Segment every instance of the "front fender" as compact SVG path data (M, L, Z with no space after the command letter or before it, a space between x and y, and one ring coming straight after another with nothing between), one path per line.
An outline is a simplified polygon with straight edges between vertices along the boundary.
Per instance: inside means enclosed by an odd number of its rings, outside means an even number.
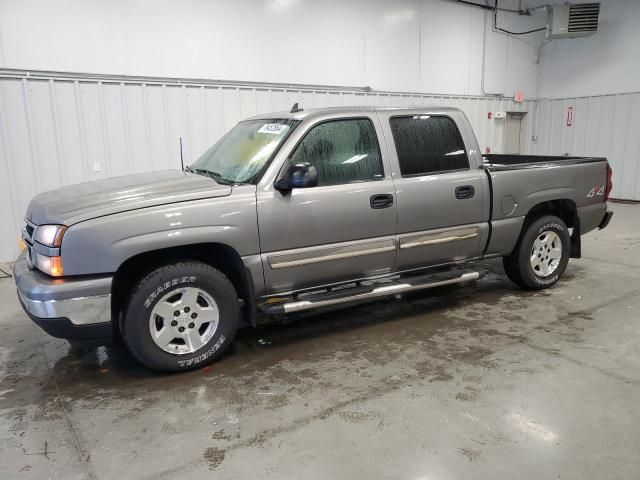
M133 256L150 251L193 244L217 242L228 245L242 256L259 254L259 248L255 202L255 185L235 187L230 196L200 200L146 208L130 212L114 214L81 222L70 227L65 234L61 249L65 275L85 275L115 272L121 264Z

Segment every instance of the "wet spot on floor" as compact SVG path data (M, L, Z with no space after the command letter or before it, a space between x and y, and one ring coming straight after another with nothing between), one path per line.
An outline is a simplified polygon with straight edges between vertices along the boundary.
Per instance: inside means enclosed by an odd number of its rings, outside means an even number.
M368 421L380 421L380 414L373 412L371 412L345 411L347 412L340 412L339 415L341 419L349 423L360 424L364 423Z
M222 463L225 458L225 451L214 447L210 447L205 450L203 456L210 470L214 470Z
M267 434L263 433L262 433L255 436L247 442L246 441L246 446L251 447L261 447L267 439Z
M469 462L473 462L475 460L481 455L481 451L470 448L459 448L458 451L461 455L465 456Z
M459 392L455 397L457 400L464 401L473 401L477 400L480 390L474 387L467 386L463 392Z
M224 429L222 429L217 431L212 434L211 438L217 440L231 440L231 435L227 434Z
M166 434L170 434L170 435L179 433L181 429L180 429L179 425L178 425L174 423L164 423L161 428L161 432Z

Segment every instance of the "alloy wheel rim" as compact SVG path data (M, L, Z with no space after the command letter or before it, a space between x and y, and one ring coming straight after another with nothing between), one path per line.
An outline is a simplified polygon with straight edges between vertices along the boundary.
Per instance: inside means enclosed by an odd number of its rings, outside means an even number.
M179 355L194 353L207 344L217 330L219 322L219 310L217 304L210 294L196 287L187 287L178 289L166 294L157 302L152 310L149 320L149 328L152 339L157 346L168 353Z
M558 269L562 256L562 243L560 237L556 232L549 230L541 233L536 237L531 250L530 263L533 270L536 275L542 277L546 277L552 274Z

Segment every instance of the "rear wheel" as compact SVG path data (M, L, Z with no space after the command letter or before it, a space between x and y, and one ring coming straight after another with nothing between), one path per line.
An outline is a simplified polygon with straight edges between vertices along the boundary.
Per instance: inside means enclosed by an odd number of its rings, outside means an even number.
M123 337L130 351L142 363L151 369L167 371L186 371L207 365L219 358L231 343L238 326L240 311L235 289L226 277L219 271L204 263L191 261L172 264L157 269L139 281L130 298L125 312Z
M535 290L547 288L557 282L565 270L568 263L570 251L570 237L565 223L558 217L549 215L540 218L530 223L521 237L511 255L503 258L503 263L506 274L513 282L525 289Z

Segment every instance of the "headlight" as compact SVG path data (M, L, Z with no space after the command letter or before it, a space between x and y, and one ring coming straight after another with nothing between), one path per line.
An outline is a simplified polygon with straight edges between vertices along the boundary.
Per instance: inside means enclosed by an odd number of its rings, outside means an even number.
M36 227L33 237L34 241L46 246L57 248L59 248L61 244L64 233L68 227L61 225L41 225Z
M59 250L44 253L35 243L54 249L60 249L63 236L68 227L62 225L41 225L35 227L33 234L34 248L30 249L31 261L36 268L44 273L54 277L60 277L64 275L62 261Z

